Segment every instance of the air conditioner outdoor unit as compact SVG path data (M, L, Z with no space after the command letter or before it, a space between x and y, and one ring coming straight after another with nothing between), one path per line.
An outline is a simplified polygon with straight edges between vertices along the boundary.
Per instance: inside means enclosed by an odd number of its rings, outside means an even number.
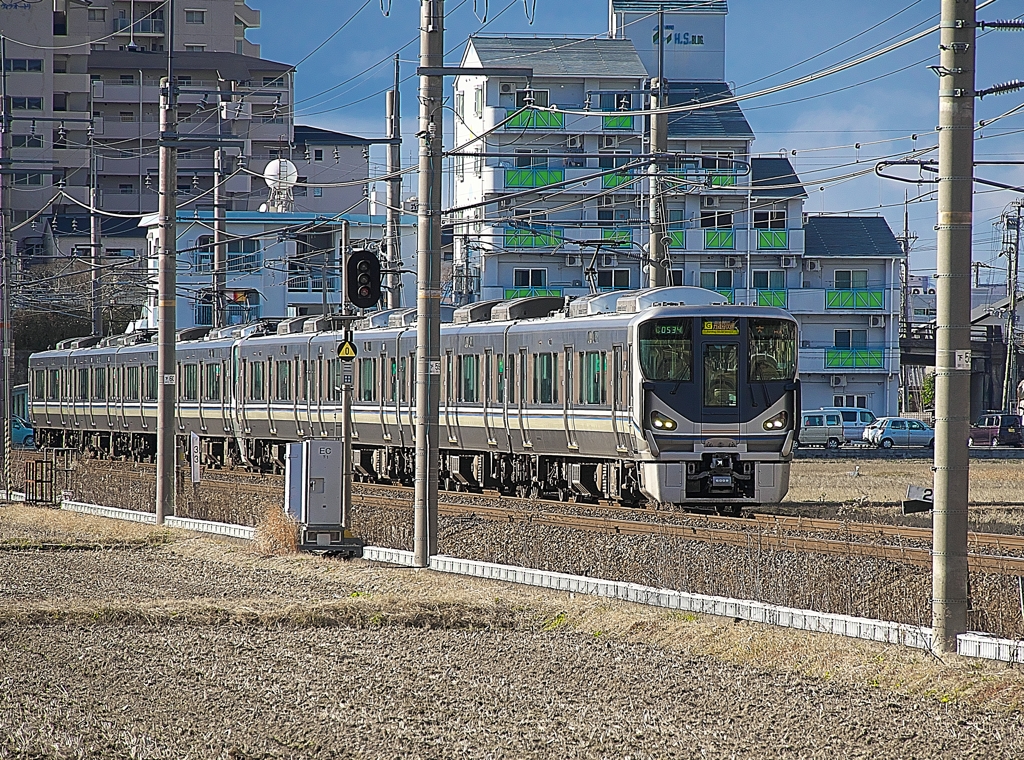
M782 268L792 268L796 267L797 263L797 257L791 256L781 256L780 259L780 264Z
M875 328L885 328L885 317L880 315L874 315L869 317L869 323L870 327Z
M615 135L601 135L600 140L600 147L603 149L615 149L619 147L619 137Z
M568 254L565 259L565 265L568 267L577 267L582 266L582 256L577 254Z
M578 279L572 282L573 287L582 287L583 283L583 281Z
M820 261L812 259L804 260L804 267L806 271L820 271Z
M516 90L516 86L514 83L506 82L502 82L499 86L500 94L505 95L514 94Z
M615 198L609 195L604 195L602 196L598 196L597 203L598 207L611 207L615 206L616 202Z
M720 204L720 198L713 196L701 196L701 208L717 208Z
M847 383L846 376L844 375L831 375L831 387L845 387Z
M583 148L584 140L583 135L569 135L566 139L566 145L567 149L574 150Z
M616 267L618 264L617 256L612 254L603 254L601 258L601 267Z
M507 198L501 198L498 202L498 206L499 210L505 210L509 209L513 207L513 199Z
M734 256L730 256L725 259L727 269L728 268L739 268L743 266L743 261L741 257Z
M920 288L914 288L912 289L911 290L911 294L917 295L922 294L922 289Z

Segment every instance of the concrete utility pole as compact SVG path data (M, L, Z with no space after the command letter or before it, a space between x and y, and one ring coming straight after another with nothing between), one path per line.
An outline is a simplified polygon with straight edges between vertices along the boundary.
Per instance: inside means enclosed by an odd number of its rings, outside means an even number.
M387 93L386 110L388 140L386 172L390 178L387 183L386 201L387 207L386 214L387 224L385 237L387 256L386 265L389 272L387 282L387 308L399 308L402 304L402 294L401 290L402 276L399 271L402 267L400 222L402 201L401 197L402 179L397 175L401 168L401 127L400 82L400 66L399 57L395 55L395 88Z
M226 323L225 315L226 263L226 216L225 195L223 184L225 176L224 165L224 149L218 145L214 152L214 190L213 197L214 219L212 322L213 327L224 327ZM218 115L218 140L224 139L223 100L221 93L222 82L218 81L217 107ZM229 119L229 132L234 133ZM233 82L230 90L234 90Z
M908 333L911 320L911 297L909 283L910 272L909 257L912 244L916 239L909 230L909 216L908 195L905 193L903 235L898 239L904 254L900 263L901 291L899 326L897 338ZM906 414L909 410L909 401L908 374L906 365L901 362L900 369L900 385L901 413Z
M974 161L975 35L976 12L974 0L941 0L939 91L939 159L937 240L936 423L934 472L933 551L933 649L938 652L956 652L957 635L966 631L968 598L967 534L969 467L969 453L966 443L969 434L971 358L970 342L972 202Z
M96 147L93 128L91 124L89 128L90 168L90 249L91 292L91 310L92 334L102 336L103 332L102 303L102 281L100 268L102 259L101 217L98 212L99 200Z
M12 423L12 373L13 345L11 324L12 314L11 303L12 247L11 228L12 220L11 197L11 145L12 141L6 66L0 73L0 97L2 101L0 108L0 224L2 228L0 233L0 302L0 362L2 366L3 393L0 399L0 412L2 416L3 452L3 486L5 498L9 500L11 485ZM6 61L6 38L0 35L0 61Z
M175 432L176 377L176 243L177 141L176 86L173 65L174 0L168 0L167 26L168 52L167 75L161 83L159 169L159 219L158 294L157 298L158 322L157 472L156 493L156 524L162 525L165 517L175 514L176 437Z
M353 368L355 362L351 359L340 359L343 368L341 389L342 399L342 434L343 438L342 465L341 516L342 527L349 531L351 526L353 463L352 434L352 418ZM343 320L343 334L346 342L352 342L352 321L349 317L350 307L348 297L348 275L347 271L350 249L350 226L348 221L343 221L342 226L340 258L341 284L340 309ZM326 281L326 270L322 278Z
M663 113L653 113L650 118L650 150L655 156L649 167L649 220L648 267L650 288L668 286L670 269L666 241L667 233L661 172L664 167L661 158L668 152L668 115ZM657 80L651 82L651 104L652 110L667 106L667 90L664 78L665 28L663 11L659 11L658 19L659 27L659 70Z
M437 548L437 524L440 376L441 222L443 115L443 53L444 0L421 0L420 67L436 69L436 73L420 76L418 231L417 271L417 400L414 520L414 561L417 566L426 567Z
M1007 346L1004 373L1003 410L1008 413L1013 413L1016 407L1017 346L1016 341L1019 280L1019 267L1021 212L1019 201L1015 206L1015 214L1007 213L1003 215L1004 232L1003 237L1003 253L1007 258L1007 287L1009 300L1007 313L1005 342Z

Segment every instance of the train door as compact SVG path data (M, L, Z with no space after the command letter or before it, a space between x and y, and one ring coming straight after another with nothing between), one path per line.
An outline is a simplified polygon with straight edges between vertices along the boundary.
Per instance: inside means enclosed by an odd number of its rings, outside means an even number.
M117 426L117 401L119 390L117 367L113 365L107 365L103 370L106 380L106 400L105 404L108 429L115 430Z
M483 407L483 421L486 438L489 446L497 446L497 440L495 430L502 422L501 408L495 404L495 356L492 348L485 348L484 355L482 399Z
M574 358L574 346L566 345L563 352L564 356L563 415L563 420L568 450L579 450L576 430L576 416L574 408L574 403L576 383L576 372Z
M611 383L612 387L612 423L616 441L616 450L620 453L626 453L630 452L631 398L630 371L628 357L622 345L614 345L612 351Z
M516 395L517 405L517 413L522 444L523 448L532 448L529 419L527 415L528 403L527 390L529 386L528 381L528 355L526 347L521 347L518 352L517 364L518 374L518 386Z
M382 340L382 350L379 357L380 365L378 386L380 391L379 406L379 417L381 428L382 441L389 443L392 439L392 418L390 406L393 402L392 395L394 388L394 377L392 373L392 363L383 347L387 344Z
M700 384L702 419L702 432L707 435L739 436L740 414L740 360L741 354L740 327L738 318L701 319L700 350L696 353L700 367Z
M302 354L292 357L290 375L287 382L291 384L292 416L294 422L297 436L303 439L307 434L307 422L304 408L305 392L305 381Z
M234 388L234 383L229 363L221 359L217 367L218 372L213 382L220 408L220 419L223 432L227 433L231 431L231 423L230 404Z
M444 412L448 440L449 444L457 444L456 427L454 420L454 401L455 379L454 357L451 351L446 351L444 359L444 384L443 395L445 407Z

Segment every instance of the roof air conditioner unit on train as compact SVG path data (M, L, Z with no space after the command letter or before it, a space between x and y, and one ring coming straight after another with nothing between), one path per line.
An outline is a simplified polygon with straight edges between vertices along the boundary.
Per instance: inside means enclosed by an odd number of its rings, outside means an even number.
M804 269L807 271L820 271L820 261L812 259L804 260Z
M516 84L509 82L501 82L499 86L500 94L504 95L508 95L515 94L516 90Z
M873 315L869 317L869 326L873 328L885 328L885 317L880 315Z
M701 208L717 208L720 204L720 198L713 196L701 196Z
M568 267L577 267L582 266L582 256L578 254L568 254L565 259L565 265Z
M617 256L612 254L604 254L601 258L601 267L616 267L618 264Z
M831 375L831 387L835 388L838 387L845 387L847 383L846 376L844 375Z
M780 259L780 266L783 268L795 268L797 264L797 257L793 256L781 256Z
M727 268L741 268L743 265L743 261L742 257L734 256L728 256L725 260L725 264Z
M600 147L603 149L615 149L619 147L619 137L616 135L600 135Z

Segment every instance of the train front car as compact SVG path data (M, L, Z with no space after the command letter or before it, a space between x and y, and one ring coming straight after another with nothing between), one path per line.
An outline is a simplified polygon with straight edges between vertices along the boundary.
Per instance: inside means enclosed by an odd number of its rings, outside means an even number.
M638 378L641 407L636 411L646 450L639 458L642 491L655 503L701 505L721 511L738 512L743 505L780 502L788 490L789 472L799 410L799 385L797 379L797 323L788 313L775 308L714 306L648 308L634 322L634 376Z

